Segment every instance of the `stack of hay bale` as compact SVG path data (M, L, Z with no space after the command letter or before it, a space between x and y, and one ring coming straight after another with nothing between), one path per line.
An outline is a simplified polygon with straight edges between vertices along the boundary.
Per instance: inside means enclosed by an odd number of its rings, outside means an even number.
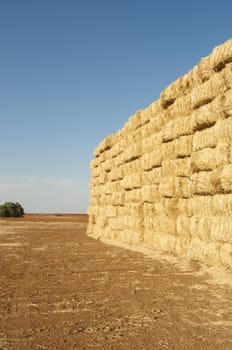
M165 251L170 251L180 256L184 256L201 261L210 265L221 265L232 268L232 39L224 44L215 48L210 56L203 58L197 66L166 88L161 94L160 99L142 111L138 111L115 135L111 135L101 142L95 152L95 158L91 164L91 200L89 210L89 222L88 233L133 244L145 243Z

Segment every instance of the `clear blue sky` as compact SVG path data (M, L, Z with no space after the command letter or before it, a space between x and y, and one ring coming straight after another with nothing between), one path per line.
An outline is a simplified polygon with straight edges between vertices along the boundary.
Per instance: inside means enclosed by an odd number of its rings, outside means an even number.
M82 212L87 209L89 201L89 163L93 156L93 150L104 137L117 131L137 109L142 109L158 98L162 89L175 79L184 74L199 62L200 58L209 54L215 46L221 44L232 36L232 0L211 1L154 0L0 0L0 148L1 152L0 167L0 203L7 201L18 201L23 205L26 212Z

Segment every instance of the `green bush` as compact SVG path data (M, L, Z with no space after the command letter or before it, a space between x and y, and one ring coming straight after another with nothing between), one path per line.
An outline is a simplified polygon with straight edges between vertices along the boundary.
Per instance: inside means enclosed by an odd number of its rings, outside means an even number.
M2 205L0 205L0 217L20 217L24 215L24 210L22 206L17 202L16 203L10 202L6 202Z

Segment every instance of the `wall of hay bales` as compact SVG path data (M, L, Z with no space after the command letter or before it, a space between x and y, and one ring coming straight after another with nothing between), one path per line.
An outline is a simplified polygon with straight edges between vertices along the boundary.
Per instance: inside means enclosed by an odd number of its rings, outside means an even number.
M232 39L220 46L215 48L210 56L204 58L191 71L174 82L161 93L160 98L145 109L136 112L116 134L110 135L100 143L94 153L94 159L91 163L91 200L89 208L89 220L88 233L98 237L118 240L131 244L145 243L159 249L201 261L209 265L221 265L225 267L232 267Z

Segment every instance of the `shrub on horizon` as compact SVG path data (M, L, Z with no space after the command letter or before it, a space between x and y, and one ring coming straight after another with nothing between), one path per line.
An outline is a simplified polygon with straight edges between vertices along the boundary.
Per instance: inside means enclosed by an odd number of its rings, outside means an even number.
M2 205L0 205L0 217L22 217L24 214L24 210L22 206L17 202L16 203L12 202L6 202Z

